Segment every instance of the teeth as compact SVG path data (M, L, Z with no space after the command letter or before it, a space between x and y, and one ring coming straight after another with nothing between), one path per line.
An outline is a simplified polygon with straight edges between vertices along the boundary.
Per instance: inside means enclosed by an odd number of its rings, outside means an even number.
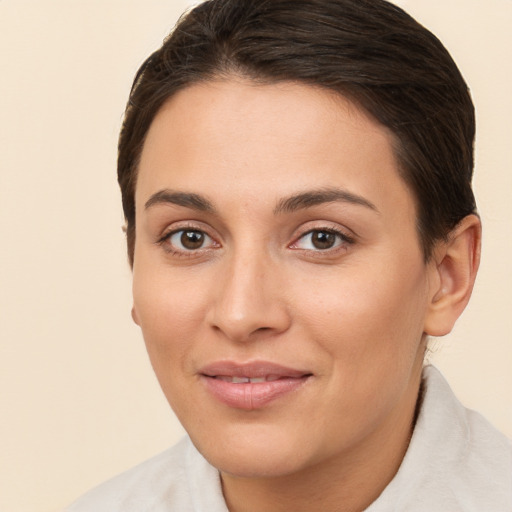
M242 383L258 383L269 382L277 380L281 377L278 376L270 375L265 377L260 377L254 378L230 376L217 376L216 378L225 382L233 383L237 384Z
M232 377L231 382L234 383L247 383L251 381L251 379L244 377Z

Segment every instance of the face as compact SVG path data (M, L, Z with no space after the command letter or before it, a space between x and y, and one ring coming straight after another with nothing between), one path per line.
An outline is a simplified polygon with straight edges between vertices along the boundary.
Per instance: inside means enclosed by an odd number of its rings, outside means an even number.
M136 194L136 238L133 274L134 320L141 326L150 359L169 403L202 454L224 473L245 476L289 475L333 459L350 459L393 438L396 431L410 426L418 388L424 349L424 329L431 292L432 267L424 263L417 233L414 199L398 173L389 133L343 97L305 85L288 84L262 85L235 79L191 86L169 99L153 121L142 152Z

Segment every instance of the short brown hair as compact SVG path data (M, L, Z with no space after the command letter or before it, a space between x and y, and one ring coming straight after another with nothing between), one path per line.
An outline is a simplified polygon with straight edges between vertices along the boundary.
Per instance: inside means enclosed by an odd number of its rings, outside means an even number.
M164 102L178 91L192 84L234 74L265 83L295 81L336 91L353 101L393 133L396 154L402 176L416 198L418 231L425 258L429 259L434 242L445 238L461 219L475 211L476 205L471 186L475 127L474 109L467 86L451 56L435 36L398 7L384 0L207 0L181 18L162 46L145 61L137 73L131 91L119 140L118 175L126 223L129 261L133 265L135 234L135 192L138 166L146 134L156 114Z

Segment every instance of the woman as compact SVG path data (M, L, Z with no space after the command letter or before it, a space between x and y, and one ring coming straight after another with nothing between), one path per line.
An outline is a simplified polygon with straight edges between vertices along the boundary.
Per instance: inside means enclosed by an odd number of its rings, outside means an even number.
M398 8L382 0L210 0L184 16L163 46L142 65L133 85L119 142L118 174L127 226L128 254L133 269L134 321L141 327L154 370L170 404L190 436L174 448L90 492L68 511L362 511L509 511L512 507L512 450L509 442L481 417L461 406L438 371L423 364L429 336L447 335L469 300L479 263L481 228L471 187L475 114L467 87L451 57L436 38Z

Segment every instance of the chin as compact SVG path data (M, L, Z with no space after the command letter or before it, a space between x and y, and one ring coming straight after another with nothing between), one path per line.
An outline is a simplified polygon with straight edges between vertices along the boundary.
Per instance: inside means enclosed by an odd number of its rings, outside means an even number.
M195 439L191 434L191 439L199 451L208 461L222 473L241 478L260 478L285 476L299 471L307 465L308 455L303 449L307 449L307 444L283 432L268 432L268 429L260 427L258 432L248 432L242 427L233 435L224 435L221 440L216 436L210 436L206 439ZM297 447L303 448L299 451Z
M208 461L222 473L239 478L249 478L253 479L264 478L275 478L282 477L299 472L305 465L301 464L295 457L289 457L284 454L268 453L261 454L261 450L257 455L253 454L225 453L219 455L213 454L210 458L209 454L203 454Z

